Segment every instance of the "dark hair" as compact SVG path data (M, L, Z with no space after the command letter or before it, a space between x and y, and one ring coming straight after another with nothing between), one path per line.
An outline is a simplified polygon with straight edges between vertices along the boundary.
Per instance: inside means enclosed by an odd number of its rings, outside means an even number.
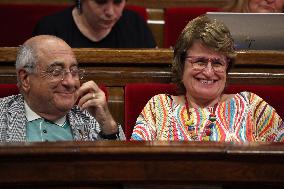
M234 63L235 57L234 42L229 30L223 23L216 20L216 19L212 20L206 16L201 16L194 19L187 24L180 35L174 47L174 54L172 70L173 72L173 81L177 84L180 94L185 94L186 90L182 81L182 77L184 70L184 64L187 50L191 47L195 41L201 41L204 45L213 50L220 53L224 54L228 59L228 67L226 71L228 74L228 72Z
M77 8L80 14L82 13L82 5L81 0L75 0L75 5Z

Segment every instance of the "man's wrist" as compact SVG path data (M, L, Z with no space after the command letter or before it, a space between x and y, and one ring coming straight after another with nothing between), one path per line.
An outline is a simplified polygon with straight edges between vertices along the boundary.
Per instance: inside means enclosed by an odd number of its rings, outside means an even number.
M119 131L115 133L111 134L105 134L101 131L100 130L99 135L100 137L104 139L113 140L115 140L119 138Z
M106 122L101 122L100 124L101 130L104 134L105 135L109 135L117 133L119 130L119 126L118 126L119 124L115 121L112 119Z

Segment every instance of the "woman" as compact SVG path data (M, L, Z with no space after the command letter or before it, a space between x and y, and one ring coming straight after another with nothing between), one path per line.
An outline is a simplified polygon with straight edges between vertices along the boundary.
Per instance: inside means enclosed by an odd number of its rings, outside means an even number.
M33 35L49 34L59 37L68 43L72 48L154 48L156 45L152 34L146 23L136 12L125 9L126 0L76 0L76 6L73 6L53 15L47 16L38 22L34 30Z
M254 13L279 13L284 12L284 0L237 0L230 2L230 5L224 9L231 12L235 12Z
M180 91L180 95L176 96L172 96L167 94L160 94L151 98L142 111L138 118L132 134L132 140L178 140L201 141L232 141L236 142L255 141L284 141L284 126L282 120L273 108L257 95L249 92L243 92L236 94L224 94L223 92L226 84L227 74L234 61L235 54L234 47L234 43L229 31L223 24L215 20L210 20L206 15L195 19L188 23L182 32L174 48L173 71L176 83Z

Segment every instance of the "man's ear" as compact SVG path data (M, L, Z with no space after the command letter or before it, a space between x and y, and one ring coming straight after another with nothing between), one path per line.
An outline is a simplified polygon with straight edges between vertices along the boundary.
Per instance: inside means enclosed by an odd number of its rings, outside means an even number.
M29 91L30 85L30 76L29 72L28 74L26 70L22 69L21 68L18 72L18 76L20 85L23 91L24 90L27 94L28 89Z

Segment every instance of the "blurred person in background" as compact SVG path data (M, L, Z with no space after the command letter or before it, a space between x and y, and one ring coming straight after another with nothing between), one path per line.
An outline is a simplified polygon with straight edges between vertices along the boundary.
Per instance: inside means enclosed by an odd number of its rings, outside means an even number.
M233 0L235 1L230 1L228 6L223 9L227 11L230 12L234 12L253 13L280 13L284 12L284 0Z
M125 9L126 0L76 0L76 6L73 6L58 13L45 17L37 23L36 27L34 28L33 35L47 34L57 36L65 41L73 48L154 48L156 45L154 38L144 19L139 16L136 12Z

